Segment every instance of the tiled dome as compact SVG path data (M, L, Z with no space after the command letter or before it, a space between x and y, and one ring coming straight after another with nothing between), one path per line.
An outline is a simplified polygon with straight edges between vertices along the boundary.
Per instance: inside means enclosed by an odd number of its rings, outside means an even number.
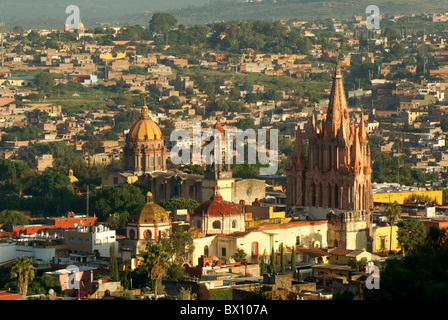
M142 110L142 114L140 119L131 127L127 137L128 140L140 141L145 140L155 140L164 139L161 131L157 124L149 117L148 112L148 107L143 105Z

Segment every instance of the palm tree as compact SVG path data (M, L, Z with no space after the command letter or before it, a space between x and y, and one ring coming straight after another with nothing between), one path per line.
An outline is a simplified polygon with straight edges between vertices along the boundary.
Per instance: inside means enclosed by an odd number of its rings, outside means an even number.
M143 259L142 266L147 272L149 277L154 280L155 300L157 300L158 286L158 282L166 273L169 261L171 257L169 253L165 250L163 246L157 243L153 242L148 242L146 249L141 255Z
M384 214L386 217L389 223L391 228L390 235L390 253L392 250L391 251L392 244L392 230L393 226L397 220L401 217L401 212L402 214L401 208L397 202L396 201L388 204L384 212Z
M21 301L22 300L26 300L28 285L35 277L35 269L31 260L27 257L23 256L16 259L11 269L10 275L12 279L17 278L17 285Z

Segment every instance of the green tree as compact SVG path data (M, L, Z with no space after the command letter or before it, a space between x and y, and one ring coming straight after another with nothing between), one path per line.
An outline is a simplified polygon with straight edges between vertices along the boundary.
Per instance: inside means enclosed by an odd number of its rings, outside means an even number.
M401 208L399 204L395 201L396 202L390 203L388 204L384 212L384 214L386 217L389 223L391 228L390 235L390 251L392 251L392 230L393 226L395 223L401 216Z
M276 272L275 263L275 255L274 250L272 247L270 258L270 273L274 273Z
M103 144L103 142L100 136L98 135L91 135L84 145L83 146L84 151L90 155L91 155L95 154L96 150L102 146Z
M448 243L448 228L440 228L433 226L429 228L427 237L426 242L437 248L441 248L447 245Z
M260 275L263 275L267 273L267 267L265 262L264 255L261 259L260 264Z
M448 274L446 271L448 268L448 248L446 244L441 247L428 243L423 245L417 246L415 250L401 259L388 259L384 267L381 271L381 275L380 290L378 290L378 299L383 300L403 300L412 301L435 300L444 300L448 291Z
M124 235L125 233L126 224L129 218L129 212L125 211L121 211L123 212L116 212L112 214L107 218L107 222L106 223L109 228L116 231L117 234Z
M176 210L183 209L187 209L188 211L195 210L199 205L199 204L196 200L188 198L184 198L174 197L176 198L165 199L160 202L159 205L163 207L165 210L173 212Z
M444 117L444 119L443 117L440 121L440 125L443 132L447 132L448 130L448 119Z
M61 294L62 292L61 286L59 282L55 280L52 276L48 275L37 277L29 284L28 290L28 294L32 295L37 294L46 294L51 289L53 289L56 293Z
M29 219L26 217L24 213L16 210L9 210L7 209L0 212L0 225L3 224L3 228L8 230L12 230L12 226L19 225L26 225L29 223Z
M291 254L291 263L292 277L295 278L297 273L296 266L296 253L295 251L296 249L294 245Z
M237 128L243 130L252 129L256 131L258 129L256 125L255 124L254 119L251 117L246 117L240 119L237 124Z
M18 25L19 26L15 26L13 29L13 32L16 34L20 34L24 32L24 28L22 26Z
M189 232L184 229L180 227L176 227L172 229L172 233L166 232L162 233L160 243L163 247L165 251L169 253L171 257L174 257L175 261L181 264L187 260L189 254L193 254L195 246L193 241L194 237L193 232Z
M170 255L161 244L151 241L148 242L144 251L140 255L142 259L141 268L145 270L149 278L154 281L154 286L155 300L157 300L158 290L158 283L166 273L169 265Z
M285 267L286 269L285 262L284 247L282 243L281 245L280 252L280 257L281 271L284 275L285 272Z
M132 212L141 204L145 203L146 199L141 189L135 185L125 184L119 184L121 185L105 186L94 190L91 199L91 207L92 209L100 219L105 220L111 215L117 212Z
M103 136L103 139L107 141L108 140L118 141L119 139L119 137L117 133L111 130L109 130L105 132Z
M37 87L40 91L49 91L53 88L54 84L54 80L53 75L48 72L42 71L36 75L34 80Z
M426 238L426 233L424 224L420 220L413 218L409 219L398 221L398 230L397 234L398 234L397 240L401 243L406 254L415 250L417 246L423 244Z
M115 251L115 245L113 244L111 244L110 249L110 258L109 271L109 275L111 280L118 280L118 265L116 256Z
M232 256L232 257L235 261L236 262L241 262L246 263L247 261L247 256L246 252L242 249L237 249L235 253Z
M176 26L177 22L176 18L171 14L165 13L161 13L157 12L159 13L154 13L149 23L149 27L151 31L158 33L163 33L161 34L167 35L170 29Z
M16 258L12 266L11 270L10 275L12 279L17 279L17 286L21 300L26 300L27 293L28 289L28 285L35 277L36 271L31 260L27 257L23 256L19 258Z

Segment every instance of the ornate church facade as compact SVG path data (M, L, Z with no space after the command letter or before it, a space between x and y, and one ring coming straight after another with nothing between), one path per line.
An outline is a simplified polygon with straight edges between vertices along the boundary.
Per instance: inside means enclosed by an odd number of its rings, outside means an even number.
M297 129L293 156L288 158L286 170L287 178L287 204L288 208L301 207L307 207L311 209L323 208L322 212L328 213L329 209L338 212L350 210L368 210L372 205L370 150L368 145L365 124L362 116L357 129L355 122L351 123L349 115L340 67L338 63L335 70L327 114L325 119L318 124L314 115L311 119L308 150L306 159L302 135L300 127Z
M204 174L191 174L178 170L168 168L169 153L165 144L165 139L159 127L149 116L148 107L143 105L140 119L132 125L126 136L126 141L123 151L124 168L120 169L102 172L102 185L117 185L123 183L135 183L147 185L152 193L153 199L157 203L162 200L177 197L194 199L200 203L208 201L214 193L214 189L218 187L224 200L238 203L242 200L249 204L258 199L263 199L265 195L265 181L258 179L241 179L233 177L230 164L222 164L216 163L206 164ZM225 132L219 119L212 128L222 133Z

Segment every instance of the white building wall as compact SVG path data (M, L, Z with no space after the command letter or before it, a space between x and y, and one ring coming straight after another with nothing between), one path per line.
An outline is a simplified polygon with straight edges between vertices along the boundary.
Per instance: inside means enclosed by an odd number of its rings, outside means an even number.
M12 243L0 243L0 266L12 262L16 257L16 245Z
M11 244L7 244L7 246L3 246L6 244L0 244L0 265L11 261L19 257L25 256L30 258L34 263L41 264L46 264L50 262L56 254L56 249L54 248L33 247L24 245Z
M116 235L115 230L103 229L98 229L97 226L97 231L93 233L92 238L92 251L98 250L99 254L103 257L110 257L110 246L115 243L115 254L118 255L118 243L116 243ZM106 231L100 231L104 230Z
M194 239L194 244L195 248L193 253L189 255L188 260L188 261L192 266L196 266L198 263L198 259L203 255L204 255L206 245L208 248L208 256L211 257L216 256L216 247L215 242L216 236L210 236L208 237L198 238Z

